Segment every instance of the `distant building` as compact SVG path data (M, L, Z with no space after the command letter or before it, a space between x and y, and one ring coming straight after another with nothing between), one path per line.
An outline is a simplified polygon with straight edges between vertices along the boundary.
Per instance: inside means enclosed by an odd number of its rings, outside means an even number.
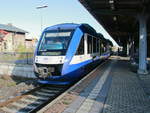
M11 24L3 25L5 24L0 24L0 51L3 52L11 52L15 51L16 48L20 45L26 46L24 45L26 44L25 41L26 33L29 33L26 31L16 27Z
M32 48L34 49L36 45L37 41L37 39L36 38L32 39L34 38L30 39L27 39L26 37L25 41L26 45L26 48L29 48L27 49Z

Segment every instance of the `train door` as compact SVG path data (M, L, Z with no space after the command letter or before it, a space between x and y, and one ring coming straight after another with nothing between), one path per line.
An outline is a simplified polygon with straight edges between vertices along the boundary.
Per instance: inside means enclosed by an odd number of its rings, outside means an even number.
M77 61L80 63L84 62L85 50L85 40L84 36L86 35L83 35L81 39L77 50L75 56Z
M85 47L84 41L84 37L83 35L80 41L75 54L72 59L71 64L74 64L79 65L84 62L85 50L84 51Z
M91 35L87 34L87 42L86 40L87 44L87 48L86 52L87 50L87 55L86 56L88 60L91 60L92 59L93 51L93 39Z

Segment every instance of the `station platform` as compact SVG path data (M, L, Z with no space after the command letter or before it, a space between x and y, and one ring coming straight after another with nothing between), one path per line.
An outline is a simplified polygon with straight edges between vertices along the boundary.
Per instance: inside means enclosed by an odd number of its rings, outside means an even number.
M75 88L66 95L67 98L69 97L69 99L62 99L64 101L60 101L55 105L51 106L50 108L45 111L45 113L150 113L150 74L148 75L137 75L136 73L132 72L132 68L129 62L129 58L117 57L112 57L105 63L102 66L98 67L98 73L95 73L94 77L88 79L88 83L87 81L83 84ZM84 88L80 88L80 86L82 87Z

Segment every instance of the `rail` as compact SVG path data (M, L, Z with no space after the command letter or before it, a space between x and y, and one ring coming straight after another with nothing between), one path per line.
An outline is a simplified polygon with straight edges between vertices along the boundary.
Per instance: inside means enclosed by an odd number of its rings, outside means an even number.
M40 86L27 92L26 93L21 95L22 96L18 96L4 102L0 103L0 112L9 113L15 113L19 112L24 113L34 113L36 112L44 106L46 105L57 97L69 88L68 86L49 86L44 85Z

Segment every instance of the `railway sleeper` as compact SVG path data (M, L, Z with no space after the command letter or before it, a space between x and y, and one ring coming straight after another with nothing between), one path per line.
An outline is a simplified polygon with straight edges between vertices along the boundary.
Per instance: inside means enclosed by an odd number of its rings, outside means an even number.
M35 92L35 93L42 96L54 96L54 94L44 92L38 91Z
M34 99L41 100L48 100L50 98L41 96L40 95L36 96L32 95L28 95L28 97L30 97Z

